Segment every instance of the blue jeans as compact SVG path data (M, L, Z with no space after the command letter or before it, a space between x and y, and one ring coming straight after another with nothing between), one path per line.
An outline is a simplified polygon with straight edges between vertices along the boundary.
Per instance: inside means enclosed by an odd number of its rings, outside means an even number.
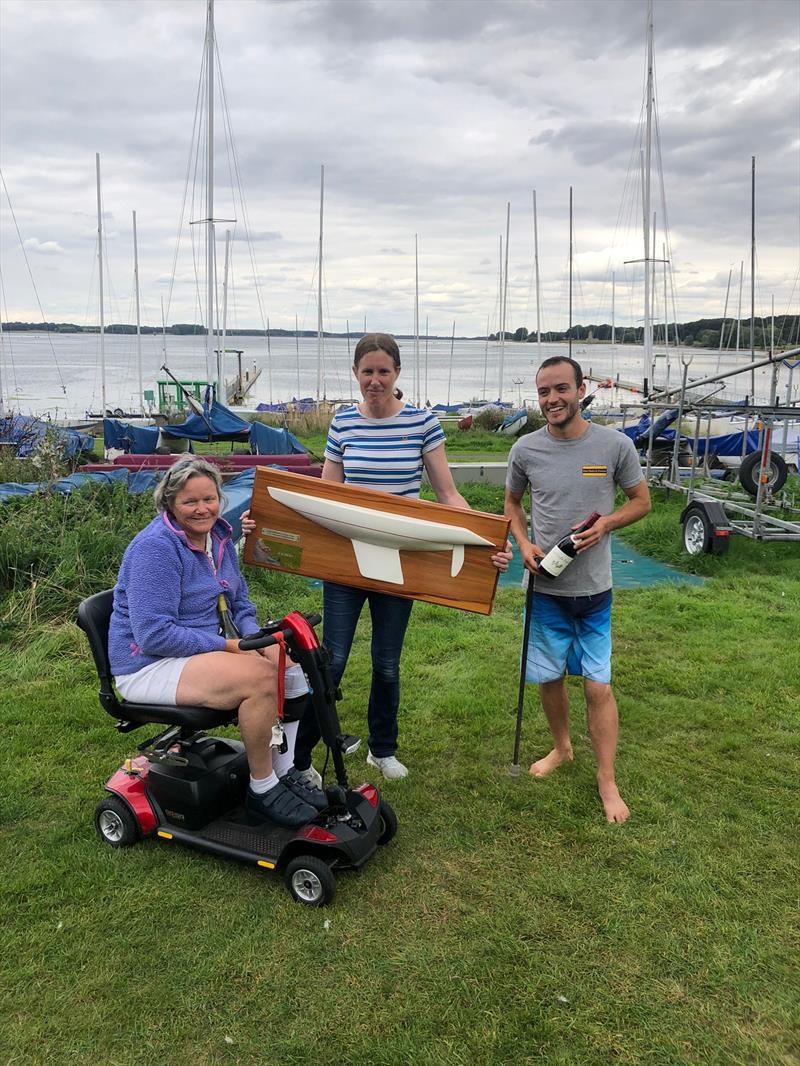
M359 618L365 602L369 604L372 626L371 656L372 660L372 680L368 707L369 749L377 757L393 756L397 747L399 697L400 693L399 670L402 647L413 604L412 600L326 582L323 591L323 644L329 651L334 682L338 685L345 671ZM312 750L321 737L313 709L309 700L298 731L295 749L295 765L300 771L310 767Z

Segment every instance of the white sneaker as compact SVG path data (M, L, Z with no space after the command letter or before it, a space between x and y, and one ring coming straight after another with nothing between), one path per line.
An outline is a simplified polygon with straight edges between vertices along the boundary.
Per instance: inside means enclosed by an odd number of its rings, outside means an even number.
M297 776L307 785L312 788L322 789L322 777L313 766L309 766L306 770L300 771L296 771Z
M406 766L401 763L395 756L379 757L374 756L368 749L367 761L368 765L378 768L386 779L400 779L406 777L408 773Z

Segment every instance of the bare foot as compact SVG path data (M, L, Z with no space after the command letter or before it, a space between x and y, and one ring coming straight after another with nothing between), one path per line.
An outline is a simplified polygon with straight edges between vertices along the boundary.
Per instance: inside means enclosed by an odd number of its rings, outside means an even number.
M548 755L533 763L530 767L529 773L536 777L542 777L546 776L564 762L571 762L573 759L573 753L571 748L563 751L554 748Z
M598 776L598 789L605 811L608 823L623 823L630 817L630 810L621 797L614 779L602 781Z

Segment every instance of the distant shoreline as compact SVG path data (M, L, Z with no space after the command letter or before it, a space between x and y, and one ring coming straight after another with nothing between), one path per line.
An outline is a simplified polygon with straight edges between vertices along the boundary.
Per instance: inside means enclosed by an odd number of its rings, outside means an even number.
M745 354L750 348L750 317L738 320L710 318L668 325L668 341L674 345L676 333L679 345L718 348L724 323L724 351L733 351L731 343L735 332L739 334L738 350ZM541 334L542 343L566 343L571 339L575 344L607 346L612 343L612 326L608 323L583 325L575 324L567 331L548 331ZM100 334L100 325L82 326L71 322L0 322L2 332L19 333ZM800 315L781 315L774 319L775 344L777 349L789 349L800 344ZM230 329L225 332L226 341L241 337L316 338L320 335L314 330L290 330L271 327L268 331L263 329ZM141 335L206 336L208 332L202 325L178 323L165 327L141 326ZM616 344L630 347L643 345L643 326L617 326L614 331ZM486 336L419 334L420 339L439 342L455 340L500 342L497 333ZM762 350L768 347L773 328L771 321L757 318L755 328L755 349ZM522 327L514 331L506 331L504 340L510 343L537 343L536 333ZM116 323L105 326L104 335L136 335L136 325ZM323 331L322 337L332 339L359 339L364 333L352 330L348 332ZM654 343L663 345L665 341L663 324L654 324ZM414 335L397 333L396 338L406 341L415 340Z

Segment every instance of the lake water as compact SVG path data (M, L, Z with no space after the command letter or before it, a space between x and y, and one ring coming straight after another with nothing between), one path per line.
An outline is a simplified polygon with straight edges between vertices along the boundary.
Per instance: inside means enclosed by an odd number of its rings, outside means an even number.
M87 411L99 412L101 405L100 341L96 334L3 333L0 337L0 385L8 409L53 418L83 418ZM455 340L452 359L450 339L420 339L419 386L415 385L414 340L400 340L403 365L401 384L407 398L440 403L498 398L500 345L479 340ZM317 338L271 337L269 358L264 337L243 336L226 339L226 347L243 349L243 367L260 366L262 373L250 397L249 407L261 402L277 402L316 394L318 357ZM178 378L205 378L205 337L167 337L165 355L161 336L142 336L142 373L145 389L152 388L164 361ZM127 411L138 409L138 361L135 335L105 335L106 406ZM642 347L573 343L573 355L588 373L638 382L642 379ZM505 342L503 399L515 403L535 401L534 376L539 360L536 343ZM322 367L323 395L336 401L353 397L355 384L350 369L353 340L325 337ZM722 370L748 364L750 353L730 354L693 348L690 377L701 378ZM682 374L679 356L673 352L668 369L663 354L657 360L657 381L677 384ZM749 391L749 373L729 380L721 398L740 399ZM755 372L756 398L767 401L771 383L770 367ZM615 390L602 390L597 401L615 404L631 397ZM542 358L567 352L567 344L542 344ZM780 396L785 399L789 371L781 367ZM227 356L226 377L235 375L236 358ZM797 400L800 372L796 370L792 382L793 397Z

